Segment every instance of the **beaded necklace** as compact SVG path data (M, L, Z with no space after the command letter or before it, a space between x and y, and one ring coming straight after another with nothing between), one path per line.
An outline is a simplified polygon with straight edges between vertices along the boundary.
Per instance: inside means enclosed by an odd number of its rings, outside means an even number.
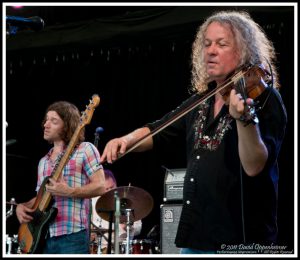
M201 104L200 103L198 114L199 112L199 114L194 124L195 135L195 139L194 149L198 149L201 148L207 150L213 151L216 150L222 141L224 137L226 132L230 129L231 129L230 123L231 123L233 119L228 112L226 115L220 116L216 130L215 130L213 135L205 135L204 132L204 126L206 125L206 121L208 114L209 105L208 101L205 102Z

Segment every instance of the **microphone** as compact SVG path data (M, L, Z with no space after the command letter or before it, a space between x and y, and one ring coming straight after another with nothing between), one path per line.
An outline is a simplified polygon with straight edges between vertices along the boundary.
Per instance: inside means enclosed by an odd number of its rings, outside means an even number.
M98 149L98 142L100 138L99 139L99 134L105 131L104 130L102 127L97 127L95 131L95 132L94 136L95 134L94 144Z
M18 141L15 139L11 139L6 141L6 146L9 146L14 144Z
M6 21L10 26L14 26L19 28L20 29L30 29L37 32L38 31L42 30L44 27L44 23L43 19L37 16L26 18L15 16L6 16Z

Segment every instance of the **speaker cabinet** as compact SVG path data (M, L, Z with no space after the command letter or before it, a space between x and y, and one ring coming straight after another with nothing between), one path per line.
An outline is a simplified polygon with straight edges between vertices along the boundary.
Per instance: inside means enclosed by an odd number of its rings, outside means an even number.
M161 220L160 231L161 238L160 240L161 244L160 246L162 255L163 254L178 254L180 253L180 249L176 247L175 243L175 239L178 225L182 209L182 204L163 204L160 206L161 212L160 210Z

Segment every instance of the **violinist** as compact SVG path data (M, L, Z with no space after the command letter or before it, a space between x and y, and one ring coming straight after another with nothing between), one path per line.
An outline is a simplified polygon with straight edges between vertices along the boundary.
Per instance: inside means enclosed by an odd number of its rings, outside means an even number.
M259 244L263 246L277 243L277 202L278 172L277 159L284 136L287 119L285 108L278 90L279 82L275 64L276 60L274 47L262 29L246 12L222 11L212 15L200 26L193 44L192 57L192 83L194 94L177 108L160 119L119 138L112 139L107 143L100 161L114 162L134 146L134 152L155 149L172 144L173 138L186 138L187 166L183 194L183 207L175 241L176 246L181 249L181 254L232 253L248 253L242 251L248 245ZM179 115L196 102L197 106L187 113ZM256 88L260 90L257 95L250 95ZM166 124L170 119L178 117L170 124Z

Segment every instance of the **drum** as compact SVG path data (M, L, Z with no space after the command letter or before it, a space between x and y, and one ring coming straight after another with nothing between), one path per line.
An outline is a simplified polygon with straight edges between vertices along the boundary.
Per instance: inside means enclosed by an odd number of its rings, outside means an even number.
M98 254L98 245L97 241L90 241L90 246L89 251L90 249L90 254Z
M132 250L131 251L132 254L154 254L154 245L152 240L146 239L136 239L132 241L131 246Z
M90 254L108 254L109 251L107 247L107 243L104 247L103 246L100 252L99 249L99 243L94 242L92 243L91 241L90 246ZM126 243L125 241L121 241L119 244L119 254L126 254ZM114 242L111 246L111 250L110 254L115 254ZM132 249L130 245L129 250L130 255L131 253Z
M120 246L119 247L119 254L126 254L127 241L125 240L121 241L119 243ZM132 254L132 240L129 240L129 254Z

